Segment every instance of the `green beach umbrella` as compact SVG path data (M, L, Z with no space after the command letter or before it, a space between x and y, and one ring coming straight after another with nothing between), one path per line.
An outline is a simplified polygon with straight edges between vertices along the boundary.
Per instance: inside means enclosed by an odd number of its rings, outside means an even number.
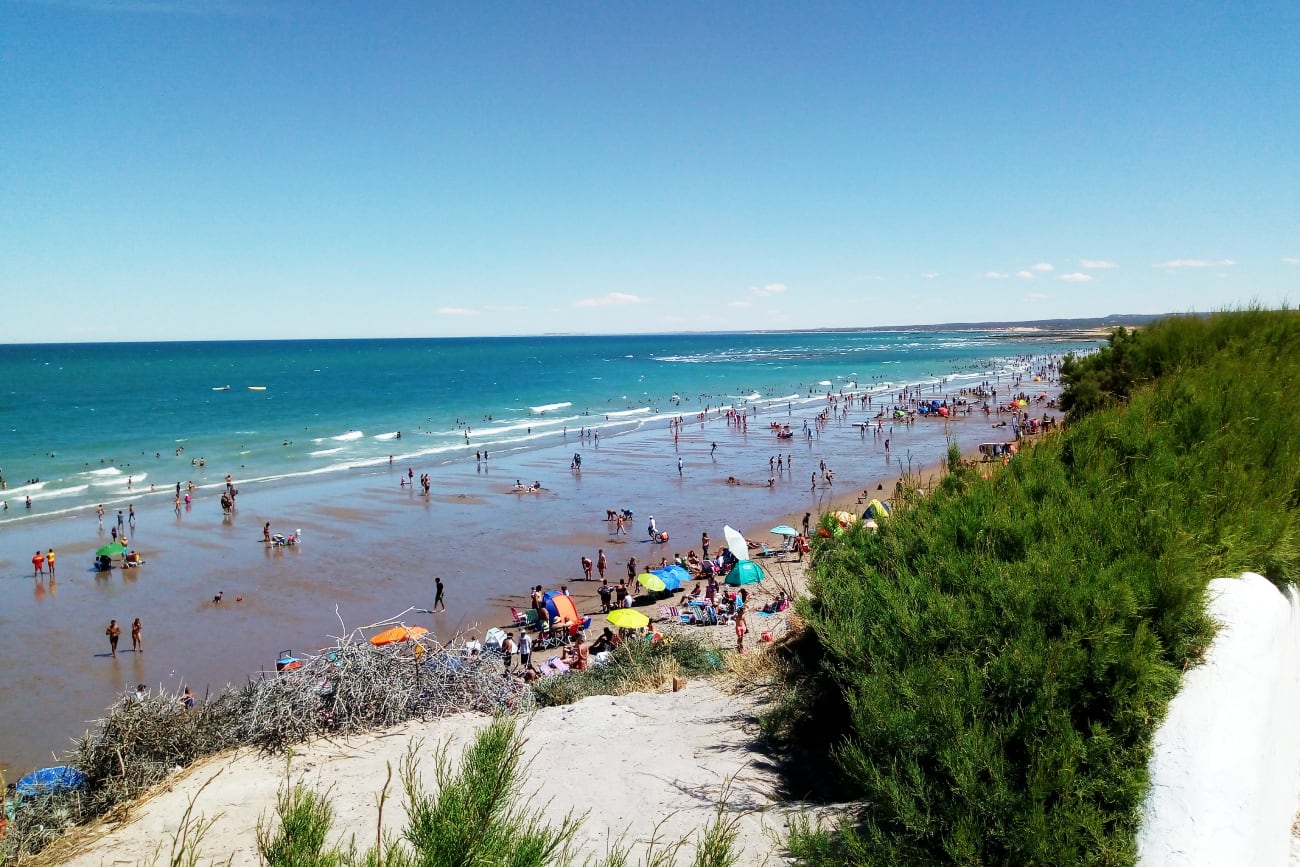
M123 553L127 550L125 546L116 542L112 542L102 547L95 552L95 556L115 556Z

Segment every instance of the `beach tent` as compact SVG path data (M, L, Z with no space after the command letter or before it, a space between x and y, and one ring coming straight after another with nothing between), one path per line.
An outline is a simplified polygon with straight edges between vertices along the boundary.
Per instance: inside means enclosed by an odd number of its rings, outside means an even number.
M728 525L724 526L724 537L728 547L733 555L739 560L748 560L748 548L746 540L741 533Z
M497 627L493 627L486 631L483 643L484 648L489 651L494 650L499 651L507 636L505 631Z
M872 499L869 503L863 515L864 519L873 519L878 521L890 516L891 510L887 504L878 499Z
M746 559L739 562L727 573L725 580L726 584L733 586L742 586L761 582L765 576L763 569L759 564L751 560Z
M553 590L546 592L543 596L543 606L550 615L552 620L557 619L563 621L578 622L582 620L572 599L558 591Z

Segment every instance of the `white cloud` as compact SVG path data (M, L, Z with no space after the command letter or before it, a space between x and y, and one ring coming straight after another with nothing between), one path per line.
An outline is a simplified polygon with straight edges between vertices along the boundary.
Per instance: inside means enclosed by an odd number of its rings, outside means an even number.
M1118 267L1116 263L1105 260L1080 259L1079 264L1082 268L1095 270L1104 269L1113 269Z
M1282 262L1287 264L1294 265L1300 265L1300 257L1282 257Z
M1050 272L1054 270L1054 266L1049 263L1038 263L1032 266L1031 265L1031 270L1038 272Z
M979 275L979 276L985 279L1004 279L1010 277L1006 272L989 271Z
M1033 279L1035 275L1032 271L1026 270L1021 270L1016 272L1016 276L1022 279Z
M573 302L574 307L600 307L630 305L644 303L644 299L632 294L613 292L601 297L584 299Z
M462 316L475 315L476 311L468 308L456 307L438 307L435 312L440 315L455 316Z
M774 283L772 284L767 284L761 287L751 287L750 294L756 297L768 297L784 293L788 290L788 285L781 283Z
M1232 266L1237 264L1236 260L1228 259L1219 259L1215 260L1203 259L1178 259L1156 264L1152 267L1168 269L1191 268L1202 268L1228 266Z
M924 272L919 275L923 279L933 279L939 277L939 272Z
M1047 300L1051 297L1048 293L1033 291L1025 293L1022 297L1025 302L1034 302Z
M728 307L739 308L748 308L752 307L751 301L741 300L734 301L728 302Z
M1063 281L1076 283L1089 282L1094 281L1094 276L1079 272L1074 272L1061 275L1058 279Z

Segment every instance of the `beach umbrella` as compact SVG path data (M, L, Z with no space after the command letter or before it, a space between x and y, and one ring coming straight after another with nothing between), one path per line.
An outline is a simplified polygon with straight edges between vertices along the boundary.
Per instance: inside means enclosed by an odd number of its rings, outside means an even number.
M119 555L123 553L127 550L126 546L116 542L104 545L95 552L95 556L108 556L110 557Z
M554 590L543 593L543 605L552 620L567 621L571 623L580 622L581 618L572 599L564 594Z
M70 766L63 765L40 769L19 779L14 787L20 796L28 797L59 790L76 788L85 782L85 777L82 772Z
M725 579L726 584L733 586L741 586L761 582L765 576L762 567L753 561L749 560L743 560L736 564L728 573Z
M728 525L724 527L724 537L731 552L738 560L743 560L748 559L748 546L746 541L741 533Z
M649 623L649 619L645 614L628 609L616 609L607 614L607 619L610 624L618 628L628 628L633 629L646 627Z
M641 573L635 577L639 584L649 590L656 592L664 591L667 588L663 580L657 575L650 573Z
M370 643L377 646L403 642L416 639L428 633L427 629L419 627L396 626L377 634L370 638Z
M506 632L497 627L494 627L487 630L485 634L483 644L486 650L499 650L507 636Z
M692 580L693 577L689 571L679 565L672 564L659 571L661 572L665 571L676 577L680 583L685 584Z
M671 567L666 567L662 569L654 570L650 574L659 578L663 585L665 590L674 591L681 589L682 581L676 574L671 571Z
M796 529L788 525L779 525L772 528L769 532L775 535L788 536L797 536L798 532Z

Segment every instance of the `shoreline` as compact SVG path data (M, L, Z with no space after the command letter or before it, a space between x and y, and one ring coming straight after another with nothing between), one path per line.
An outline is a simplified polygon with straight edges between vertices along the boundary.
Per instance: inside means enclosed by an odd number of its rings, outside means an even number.
M98 576L86 567L101 538L93 514L33 523L13 532L19 552L58 538L59 580L37 584L11 579L0 591L13 599L0 632L0 647L24 649L40 662L15 665L15 693L29 698L7 709L12 723L0 737L0 759L11 778L50 761L39 757L84 729L119 692L140 682L173 690L192 684L197 694L271 669L279 651L315 649L361 624L380 622L407 608L432 608L434 575L448 582L448 614L410 614L405 622L434 629L440 639L511 623L510 607L527 607L527 586L567 584L584 614L599 610L595 587L580 580L579 558L605 548L614 586L632 555L642 564L697 547L702 529L721 544L724 522L759 541L781 517L836 509L869 484L891 487L900 461L924 472L941 461L951 435L967 450L992 437L979 415L946 422L919 419L909 431L898 427L888 464L879 443L852 426L872 413L855 410L809 439L781 442L800 464L767 488L767 458L778 447L766 424L815 415L812 406L803 412L767 410L750 417L750 431L740 432L715 417L700 422L688 416L677 441L659 426L584 445L582 472L568 471L572 441L522 453L416 470L435 473L430 498L397 484L400 464L288 485L249 486L231 520L224 520L211 495L176 517L164 503L144 505L132 543L148 561L142 568ZM126 625L137 615L145 621L145 653L108 658L102 632L109 616ZM634 507L628 536L612 538L602 518L605 508ZM274 532L304 531L301 546L264 549L260 527L269 520ZM837 472L831 489L807 490L807 475L824 458ZM637 535L650 513L673 535L668 545L655 545ZM517 496L510 490L516 478L545 480L542 495ZM751 483L740 487L725 484L730 474ZM210 602L216 591L226 594L222 606ZM21 573L22 563L10 560L8 571Z

